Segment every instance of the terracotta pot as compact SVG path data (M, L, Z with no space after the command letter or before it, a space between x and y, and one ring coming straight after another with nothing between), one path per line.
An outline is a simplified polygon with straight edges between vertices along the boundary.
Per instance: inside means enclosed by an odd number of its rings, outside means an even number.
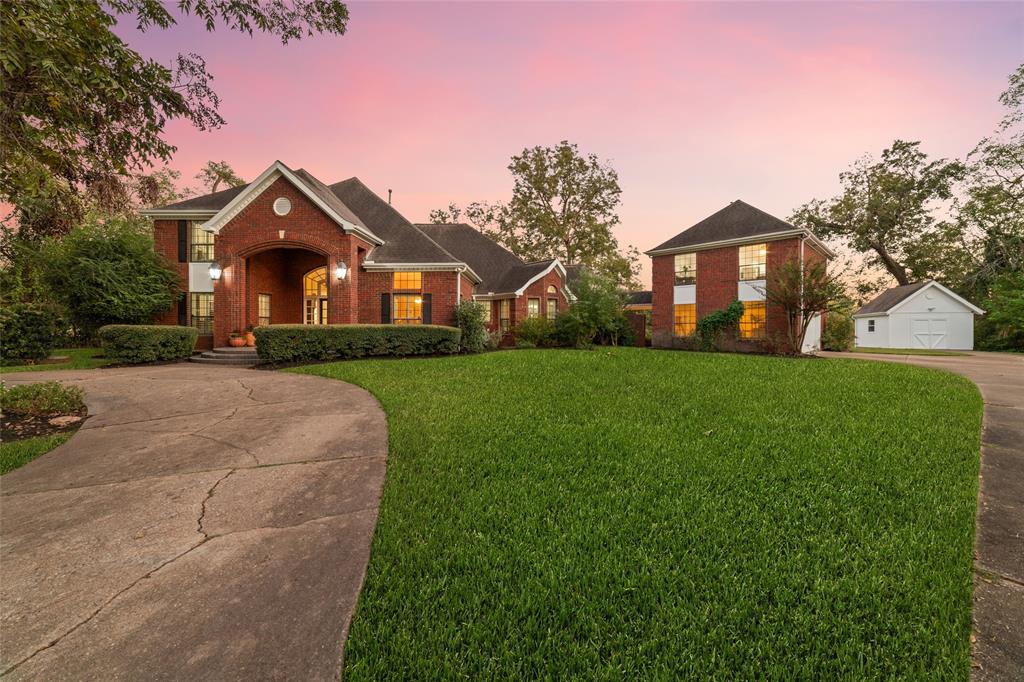
M253 332L246 332L245 337L245 345L249 347L255 347L256 343L255 337Z
M237 337L229 337L229 345L232 347L242 347L246 345L246 341L244 337L239 336Z

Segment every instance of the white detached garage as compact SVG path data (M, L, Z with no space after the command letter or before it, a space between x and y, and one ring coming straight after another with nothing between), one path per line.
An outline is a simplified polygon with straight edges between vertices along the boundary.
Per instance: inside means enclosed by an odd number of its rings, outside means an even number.
M942 349L973 350L974 316L985 312L934 280L926 280L918 283L895 287L884 292L854 313L856 346L901 349Z

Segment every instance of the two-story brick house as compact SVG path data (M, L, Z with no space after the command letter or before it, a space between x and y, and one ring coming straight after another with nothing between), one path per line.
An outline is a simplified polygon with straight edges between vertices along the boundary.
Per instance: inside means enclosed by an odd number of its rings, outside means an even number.
M154 220L155 249L177 265L185 294L176 308L157 322L199 327L201 348L224 345L232 332L251 326L287 323L323 324L338 323L454 324L454 307L461 300L475 299L488 303L491 328L510 331L525 317L551 315L567 305L566 271L557 260L528 264L467 225L415 226L355 177L328 186L304 170L292 170L278 160L250 184L143 211Z
M766 300L765 292L771 272L789 259L796 258L805 263L813 261L826 262L835 255L809 230L794 226L738 200L645 253L652 258L652 345L656 347L688 347L690 338L695 334L697 321L715 310L723 309L736 299L744 302L744 314L740 323L738 349L757 350L774 338L784 338L786 334L786 319L783 311ZM804 351L819 347L823 321L817 318L809 325Z

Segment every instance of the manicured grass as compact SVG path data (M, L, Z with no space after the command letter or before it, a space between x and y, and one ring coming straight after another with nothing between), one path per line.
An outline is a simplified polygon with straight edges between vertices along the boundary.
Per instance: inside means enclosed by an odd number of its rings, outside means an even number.
M880 363L618 349L590 351L534 350L437 359L353 361L293 369L363 385L379 398L389 417L390 451L384 493L368 573L345 653L345 679L795 679L968 678L972 555L982 401L975 387L959 376L921 368Z
M967 354L955 351L928 349L898 349L886 348L864 347L855 347L852 352L863 353L901 355L943 356L963 356Z
M0 366L0 373L5 373L35 371L45 371L67 369L91 369L109 364L111 360L101 357L104 351L100 348L66 348L53 350L53 356L67 356L69 360L61 362L48 362L37 364L21 364Z
M25 439L24 440L0 443L0 474L5 474L26 464L36 458L57 447L66 441L73 433L65 432L56 434Z

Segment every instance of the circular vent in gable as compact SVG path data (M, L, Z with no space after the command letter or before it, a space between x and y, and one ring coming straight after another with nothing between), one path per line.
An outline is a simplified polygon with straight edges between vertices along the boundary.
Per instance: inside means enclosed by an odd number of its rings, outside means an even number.
M284 216L290 213L292 207L289 199L285 197L278 197L273 204L273 209L276 215L280 216Z

